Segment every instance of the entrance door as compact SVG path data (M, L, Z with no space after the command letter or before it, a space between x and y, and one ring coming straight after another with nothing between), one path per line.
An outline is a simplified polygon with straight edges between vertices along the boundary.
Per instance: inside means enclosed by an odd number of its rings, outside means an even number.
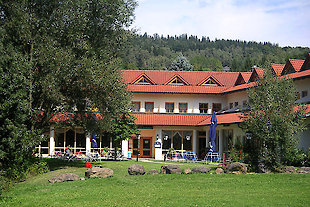
M150 137L141 137L140 140L140 153L139 157L144 158L151 158L152 150L152 138ZM138 140L137 138L133 138L133 158L137 156L138 148Z

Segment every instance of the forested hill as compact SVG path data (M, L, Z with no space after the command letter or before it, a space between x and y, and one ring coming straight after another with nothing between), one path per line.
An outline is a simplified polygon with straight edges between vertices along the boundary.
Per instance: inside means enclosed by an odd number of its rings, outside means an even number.
M176 58L182 53L194 67L194 70L211 70L222 71L224 65L231 68L231 71L250 71L252 66L265 67L270 66L270 63L285 63L287 59L305 59L306 56L310 51L309 47L279 47L278 45L267 42L262 43L241 41L237 40L231 40L217 39L212 41L207 37L198 38L197 36L189 36L185 34L178 36L170 36L164 37L156 34L152 36L146 34L142 35L135 35L130 39L122 58L124 69L148 69L163 70L167 69Z

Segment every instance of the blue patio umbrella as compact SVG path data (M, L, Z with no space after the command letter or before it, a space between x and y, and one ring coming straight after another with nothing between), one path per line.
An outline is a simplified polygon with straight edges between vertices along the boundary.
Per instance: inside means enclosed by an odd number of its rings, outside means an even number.
M211 119L210 134L210 140L209 144L210 150L211 152L215 151L216 147L215 144L216 134L217 120L215 112L214 111Z
M91 139L92 147L93 148L98 148L96 138L97 140L97 136L95 132L92 134L92 141Z

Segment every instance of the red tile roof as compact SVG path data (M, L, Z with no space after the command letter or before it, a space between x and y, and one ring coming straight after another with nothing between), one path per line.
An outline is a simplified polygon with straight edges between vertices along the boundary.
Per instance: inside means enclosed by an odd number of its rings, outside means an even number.
M241 74L245 82L248 83L248 82L250 78L252 73L250 72L241 72Z
M271 64L272 68L276 75L280 76L284 68L285 64L272 64L272 66Z
M258 78L262 78L264 73L264 69L258 68L254 68L251 75L249 79L249 82L252 82L257 81Z
M284 78L294 79L305 78L310 76L310 70L304 70L306 71L295 72L297 73L292 73L282 76Z
M168 82L171 78L177 75L178 75L184 79L189 85L196 86L211 75L225 87L229 87L233 86L237 78L239 73L237 72L226 72L204 71L174 71L152 70L122 70L123 78L125 83L129 84L133 82L137 77L143 74L146 74L150 79L154 81L156 85L163 85Z
M127 85L127 90L136 93L173 93L192 94L217 94L221 93L229 87L223 87L217 86L213 87L205 86L183 86L163 85Z
M201 122L210 117L209 115L193 115L167 114L131 114L138 119L135 120L135 124L140 125L164 126L195 126L199 124Z
M223 93L226 93L235 91L244 90L252 87L256 85L256 82L250 82L250 83L238 85L233 87L231 87L223 91Z
M301 68L301 71L305 70L310 69L310 53L308 53L308 55Z
M301 68L304 62L304 60L294 59L289 59L289 61L295 70L296 72L300 71Z
M189 114L191 115L183 114L133 114L137 119L135 120L135 124L140 125L164 126L203 126L210 125L211 123L211 115L202 115L196 114L198 115ZM217 115L218 124L224 124L239 123L243 121L240 119L241 113L233 113L229 114L223 114Z

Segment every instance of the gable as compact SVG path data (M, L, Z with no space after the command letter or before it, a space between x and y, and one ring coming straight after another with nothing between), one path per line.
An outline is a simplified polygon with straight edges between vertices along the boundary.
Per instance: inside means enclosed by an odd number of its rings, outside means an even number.
M239 85L246 83L242 75L241 74L240 72L238 76L238 77L234 85L236 86Z
M301 69L305 61L303 60L293 59L289 59L286 64L281 74L282 75L290 74L292 73L299 72Z
M202 86L222 86L222 84L216 79L211 75L212 76L210 76L205 79L200 83L197 85Z
M283 64L273 64L271 65L273 70L271 71L273 71L275 75L280 76L283 70L285 65Z
M185 85L189 85L188 82L185 81L181 76L177 75L174 76L167 81L165 85L178 85L180 86Z
M132 84L141 85L152 85L155 83L145 74L140 75L137 79L135 79L132 83Z
M302 71L310 69L310 53L308 53L308 55L301 68L300 71Z

